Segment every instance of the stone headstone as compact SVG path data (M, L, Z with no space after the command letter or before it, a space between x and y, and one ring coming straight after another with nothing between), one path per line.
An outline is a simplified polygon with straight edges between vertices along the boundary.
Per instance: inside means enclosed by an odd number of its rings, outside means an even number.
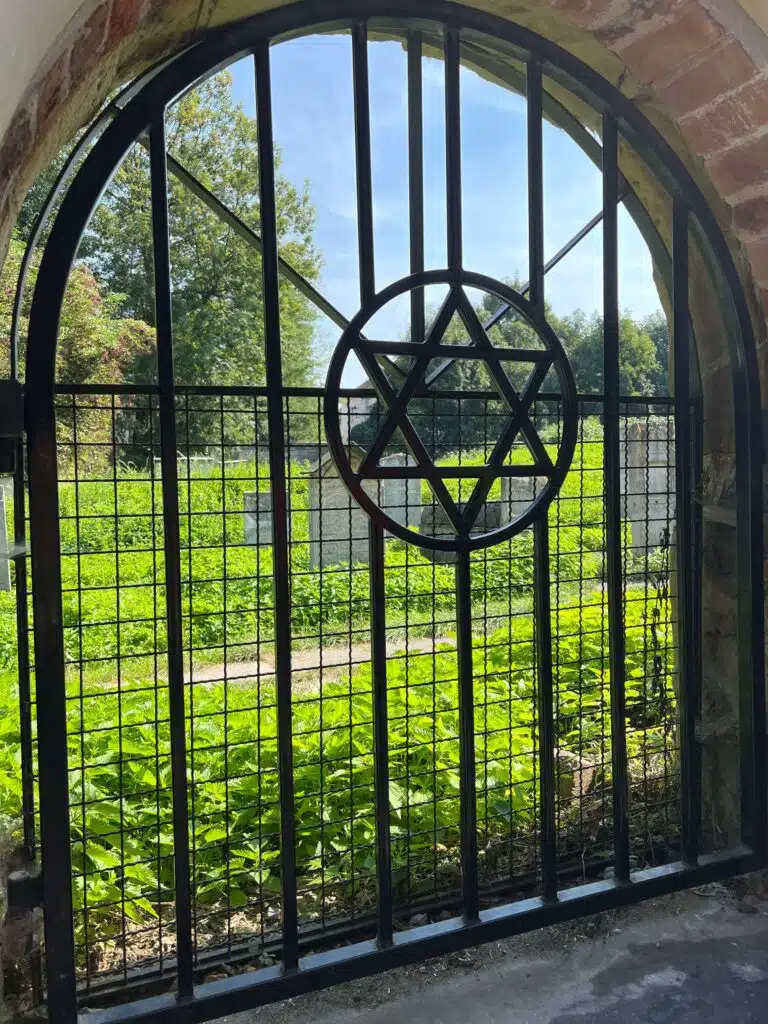
M541 493L546 483L546 477L501 477L501 496L502 526L511 522L527 511L537 495Z
M663 537L674 521L676 504L675 495L675 443L673 422L665 417L652 417L630 423L625 436L627 441L622 445L622 517L629 522L632 548L639 554L659 547Z
M330 455L326 453L309 472L309 507L310 567L316 568L343 562L368 562L369 517L350 494ZM420 524L421 502L420 480L416 479L365 480L362 488L388 516L402 526L414 528ZM402 453L381 460L381 464L387 466L413 464L412 458ZM359 467L366 453L355 445L349 448L349 460L354 471Z
M244 492L245 543L254 546L272 545L272 491Z
M438 537L455 538L456 534L444 509L437 502L422 507L420 532L429 536ZM487 501L481 510L470 532L471 537L487 533L499 528L502 524L502 503L498 501ZM422 553L428 558L438 563L445 564L453 563L456 557L454 552L428 549L422 549ZM464 506L460 503L458 506L461 513Z

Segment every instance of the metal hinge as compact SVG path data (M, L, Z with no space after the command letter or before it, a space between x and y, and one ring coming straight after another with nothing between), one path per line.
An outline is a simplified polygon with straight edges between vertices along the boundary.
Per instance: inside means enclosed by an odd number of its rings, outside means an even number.
M23 437L24 429L24 402L23 385L19 381L12 379L1 379L0 384L0 475L11 475L15 472L17 443Z

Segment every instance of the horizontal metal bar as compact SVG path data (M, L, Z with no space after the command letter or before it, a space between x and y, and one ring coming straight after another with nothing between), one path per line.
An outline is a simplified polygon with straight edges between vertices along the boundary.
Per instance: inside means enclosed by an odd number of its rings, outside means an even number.
M551 474L551 468L528 465L511 465L495 466L483 465L471 466L437 466L437 474L444 479L478 479L547 477ZM417 465L406 466L379 466L358 474L361 480L389 479L427 479L424 469Z
M373 939L301 958L298 970L285 975L279 965L196 986L193 1000L178 1001L173 993L89 1012L89 1024L119 1024L176 1021L181 1010L186 1024L193 1024L376 973L435 956L591 914L754 870L761 866L758 857L746 846L702 856L696 868L677 862L633 874L631 884L619 885L612 879L561 890L557 904L535 897L481 911L477 920L466 925L459 917L396 933L391 946L382 949Z
M401 355L421 355L424 351L424 343L410 342L395 342L383 340L368 341L369 350L374 354ZM502 360L529 363L536 363L551 359L550 353L545 350L528 349L524 350L498 348L494 347L495 356ZM478 347L472 343L455 345L449 344L438 344L430 346L430 356L448 356L452 359L467 359L480 358Z
M112 395L159 395L159 387L155 384L63 384L56 384L55 393L61 395L91 395L95 396ZM234 385L222 386L191 385L175 384L175 390L178 395L268 397L268 389L264 386ZM417 391L413 397L417 398L483 400L501 401L497 391L440 389L427 391ZM624 395L618 397L620 405L674 406L673 396ZM304 397L321 399L326 395L323 387L282 387L282 394L286 397ZM347 398L378 399L377 392L372 388L339 388L339 396ZM579 402L587 404L599 404L605 401L605 395L597 393L579 393L576 397ZM534 401L554 402L563 400L561 393L540 391Z

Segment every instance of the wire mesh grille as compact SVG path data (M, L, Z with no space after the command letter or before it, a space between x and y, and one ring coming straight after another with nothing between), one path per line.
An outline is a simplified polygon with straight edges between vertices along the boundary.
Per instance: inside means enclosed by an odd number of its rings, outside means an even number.
M73 863L78 967L83 994L156 977L174 966L173 851L162 498L157 395L74 391L57 399ZM197 970L205 972L218 963L268 963L280 953L281 891L270 485L266 397L262 389L181 389L177 401L184 663L194 939ZM308 950L376 933L376 831L367 517L353 503L328 458L322 426L322 392L296 389L284 397L291 570L292 712L300 944ZM385 550L386 628L392 878L396 927L460 908L459 749L454 556L388 539ZM612 870L611 746L601 400L580 400L578 444L570 473L548 514L556 745L557 873L561 888ZM674 428L669 402L633 399L622 404L622 548L627 655L626 729L630 788L630 836L635 867L658 864L677 855L680 829L673 606ZM531 531L471 555L471 591L479 882L482 905L540 893L540 794L533 542ZM464 433L454 445L434 440L437 461L471 466L492 442L495 399L453 399ZM435 529L435 500L422 481L411 481L390 499L395 513L425 529ZM558 443L559 401L552 395L537 402L531 415L546 444ZM378 413L373 399L347 402L348 433ZM512 515L530 496L498 481L487 502L509 502ZM471 480L450 481L458 499Z

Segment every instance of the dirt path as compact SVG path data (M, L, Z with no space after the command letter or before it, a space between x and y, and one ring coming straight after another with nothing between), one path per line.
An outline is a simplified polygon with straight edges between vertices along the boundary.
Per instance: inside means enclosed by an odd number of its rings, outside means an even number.
M341 677L352 667L358 667L371 661L370 645L365 643L339 644L320 648L295 650L292 655L293 687L295 692L309 692L319 689L321 679L326 682ZM226 680L227 682L270 681L275 671L273 657L266 657L258 661L247 661L201 666L193 670L192 682L209 682ZM397 654L406 652L410 654L431 653L437 645L453 643L449 638L418 638L389 642L387 646L387 657L391 658ZM185 681L189 681L188 670L185 674Z

